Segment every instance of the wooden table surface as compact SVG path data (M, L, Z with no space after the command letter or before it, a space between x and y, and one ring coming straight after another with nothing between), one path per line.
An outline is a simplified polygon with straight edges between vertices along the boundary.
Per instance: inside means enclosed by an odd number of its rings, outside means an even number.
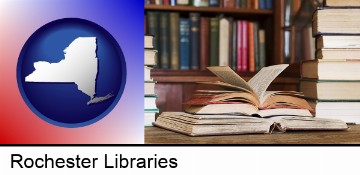
M214 136L210 136L192 137L181 134L171 131L156 127L145 127L145 143L150 144L360 144L360 125L349 125L350 129L346 131L289 131L285 133L262 134L242 135Z

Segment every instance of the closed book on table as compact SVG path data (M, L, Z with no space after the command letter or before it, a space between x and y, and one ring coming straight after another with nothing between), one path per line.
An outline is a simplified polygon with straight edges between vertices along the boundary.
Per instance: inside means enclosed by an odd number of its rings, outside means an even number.
M360 101L360 80L358 81L348 81L340 80L334 81L336 80L330 81L331 80L324 81L326 80L308 79L303 79L300 83L300 91L304 93L305 97L312 99L324 100L343 101Z
M360 61L354 61L336 60L338 61L330 60L308 60L310 61L306 61L302 62L301 67L301 74L302 78L307 78L325 80L360 80L360 73L359 69L360 65Z
M155 66L157 63L156 54L157 56L157 50L151 49L145 49L144 54L144 65L149 66Z
M190 67L190 20L187 18L180 18L179 23L179 47L180 65L180 69L184 70L188 70Z
M191 13L189 14L190 18L190 66L192 70L197 70L199 69L200 51L200 14L198 13Z
M207 68L209 65L209 54L210 50L209 49L210 45L209 41L210 37L209 30L210 26L210 22L209 18L205 17L201 17L200 20L200 70L206 70L206 66Z
M358 0L324 0L324 6L335 7L360 7L360 1Z
M314 36L324 34L335 34L333 35L342 34L360 34L360 24L358 16L360 16L360 8L332 8L322 7L324 8L319 8L314 12L313 17L313 34Z
M316 57L317 59L336 60L360 60L360 49L327 49L323 48L316 51Z
M179 70L179 13L170 13L170 33L171 33L169 38L170 40L170 55L171 69L177 70L178 68Z
M331 49L360 49L360 35L322 35L316 38L316 49L320 49L324 48Z

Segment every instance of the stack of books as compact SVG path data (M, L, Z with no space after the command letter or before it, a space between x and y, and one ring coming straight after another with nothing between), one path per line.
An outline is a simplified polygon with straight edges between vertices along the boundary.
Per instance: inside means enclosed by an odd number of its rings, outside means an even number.
M154 36L146 35L145 36L144 41L145 45L144 62L144 114L144 125L147 126L152 126L152 124L155 120L155 116L159 111L156 105L156 102L157 96L155 93L155 84L156 82L151 78L150 74L151 70L156 64L156 56L157 50L155 49L154 40Z
M340 119L348 123L360 124L360 32L360 21L358 17L360 14L360 1L326 0L323 7L316 10L313 16L313 34L316 38L316 60L303 62L301 70L302 78L300 85L300 89L309 100L311 105L316 110L316 117Z
M348 128L345 123L339 120L319 119L315 119L312 115L313 110L300 92L288 91L265 91L270 84L288 65L283 64L263 68L251 79L247 82L244 80L228 66L222 66L208 67L208 69L218 77L222 81L208 82L201 83L219 86L224 88L224 90L200 90L189 100L186 103L185 113L181 112L169 112L163 113L159 116L154 124L160 127L193 136L202 135L248 134L251 133L270 133L274 130L278 130L282 131L289 130L344 130Z

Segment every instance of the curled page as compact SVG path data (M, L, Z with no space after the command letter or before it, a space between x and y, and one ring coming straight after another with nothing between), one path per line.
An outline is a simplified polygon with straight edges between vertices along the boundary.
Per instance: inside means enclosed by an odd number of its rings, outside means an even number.
M276 65L262 68L255 76L248 81L249 86L254 90L255 94L259 97L261 102L263 102L266 90L270 84L284 69L288 67L288 64L279 64L281 65Z
M252 93L254 93L254 90L249 86L247 82L243 79L235 72L229 67L227 66L213 66L211 67L207 67L207 69L213 73L218 77L224 82L235 86L243 88Z

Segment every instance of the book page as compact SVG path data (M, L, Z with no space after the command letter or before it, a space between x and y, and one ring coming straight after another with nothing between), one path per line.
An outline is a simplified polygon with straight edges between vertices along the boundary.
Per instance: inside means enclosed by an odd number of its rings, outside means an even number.
M253 90L260 99L260 101L264 101L263 97L264 98L266 90L270 84L284 69L288 67L288 64L279 64L281 65L276 65L262 68L254 77L250 79L248 83Z
M247 82L243 79L235 72L229 67L227 66L214 66L210 67L207 67L207 69L213 73L218 77L224 82L229 84L243 88L253 93L255 93L254 92L253 88L250 87Z

